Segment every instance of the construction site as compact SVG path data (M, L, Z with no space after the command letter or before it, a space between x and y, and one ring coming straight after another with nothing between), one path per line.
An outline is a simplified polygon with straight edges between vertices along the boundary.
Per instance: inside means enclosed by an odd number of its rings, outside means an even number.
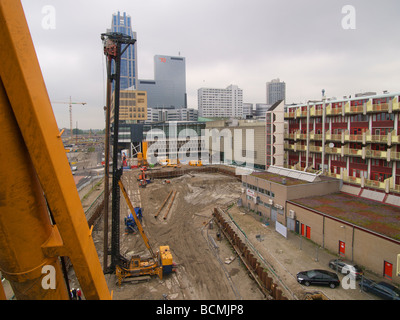
M105 275L109 289L113 291L113 299L130 300L259 300L287 299L270 275L263 271L268 267L263 263L257 262L255 257L246 246L249 242L239 231L235 236L226 221L232 221L231 215L242 215L246 213L236 205L242 191L240 176L235 176L235 169L222 166L193 166L186 165L179 168L156 166L146 171L147 182L144 188L141 184L142 172L139 168L125 170L120 180L130 201L126 201L121 193L120 238L120 254L126 261L139 256L141 261L147 261L152 258L152 252L168 245L173 261L173 272L160 276L148 270L139 274L138 269L132 269L121 279L114 273ZM102 215L94 221L93 237L99 256L100 261L104 261L104 222ZM136 213L140 207L140 228L129 223L133 207ZM109 231L109 242L113 240ZM239 244L240 235L244 241ZM109 225L113 224L110 217ZM71 285L79 286L78 282Z
M8 50L1 50L1 84L0 88L1 142L7 154L1 152L2 187L1 194L0 244L1 298L23 300L67 300L75 298L76 287L82 294L83 299L96 300L224 299L286 299L246 247L226 224L226 212L236 205L241 192L240 178L229 169L206 167L197 161L186 166L172 161L149 168L145 150L136 160L138 164L123 168L119 163L118 136L111 143L110 126L110 90L107 97L105 148L104 179L95 183L88 173L88 166L99 161L97 155L88 156L87 152L102 151L102 147L97 146L82 150L73 156L67 157L73 138L71 119L70 138L63 137L64 130L59 131L47 93L21 4L17 1L1 0L0 5L0 31L2 42ZM109 71L112 60L117 64L116 75L109 74L108 90L114 80L116 85L115 92L119 93L119 65L122 51L134 41L128 37L112 33L101 35ZM118 106L116 102L114 116L118 119ZM113 130L118 133L118 121L115 121Z
M243 206L240 199L244 191L241 177L233 166L204 164L200 160L181 164L179 159L162 159L156 164L147 162L147 141L142 142L141 151L128 159L123 158L118 142L118 134L110 134L110 97L111 83L115 81L115 102L119 100L118 70L122 51L135 41L120 34L101 34L107 63L108 76L105 136L94 143L88 140L82 141L83 147L68 155L73 138L71 120L70 137L64 137L57 125L20 1L0 0L0 39L6 50L0 50L0 142L5 152L0 152L0 269L1 273L0 300L75 300L77 287L82 294L79 298L92 300L255 300L371 299L359 290L332 289L311 291L297 282L296 273L307 268L325 266L333 256L321 249L317 260L314 256L314 246L311 242L297 243L303 239L291 232L287 239L280 236L271 225ZM112 60L116 65L116 74L110 74ZM118 119L118 101L114 108L114 118ZM113 132L118 132L118 121L114 121Z

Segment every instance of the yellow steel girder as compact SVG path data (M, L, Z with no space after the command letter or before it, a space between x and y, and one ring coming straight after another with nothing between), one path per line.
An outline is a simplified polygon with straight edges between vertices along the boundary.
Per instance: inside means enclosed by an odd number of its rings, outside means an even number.
M43 243L43 255L69 256L86 299L107 299L111 298L81 203L69 166L62 142L32 41L21 3L15 0L0 0L0 75L7 99L15 117L18 132L14 136L20 134L27 151L26 157L30 158L33 170L30 175L36 175L58 228L51 227L46 233L50 238ZM21 217L21 232L28 232L33 239L37 239L38 235L28 226L24 225ZM1 164L0 169L0 176L4 175L4 170L14 170ZM3 216L3 208L0 202L0 216ZM13 243L8 243L13 251ZM25 252L17 252L17 257ZM18 188L25 188L21 183ZM9 200L0 198L1 202ZM19 192L17 189L10 192ZM7 270L10 274L13 270ZM0 261L0 266L4 261ZM23 281L19 279L14 281Z

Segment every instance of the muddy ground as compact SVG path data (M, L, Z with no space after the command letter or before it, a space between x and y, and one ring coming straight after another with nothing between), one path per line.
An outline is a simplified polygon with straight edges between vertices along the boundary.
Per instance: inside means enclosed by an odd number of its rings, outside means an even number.
M349 290L339 287L334 289L313 286L306 287L296 282L296 272L312 269L328 269L328 261L338 257L289 231L287 239L277 233L273 225L266 226L257 215L235 205L242 191L242 183L233 177L215 173L191 173L168 181L154 180L144 188L139 189L137 181L138 170L124 172L123 181L133 205L143 207L143 227L152 247L156 251L160 245L169 245L174 261L177 265L176 272L164 277L161 281L156 275L141 282L125 282L119 287L115 274L105 274L106 280L114 300L261 300L270 298L264 296L226 239L217 240L217 226L210 227L209 223L212 219L212 210L216 207L222 208L231 215L226 219L234 219L232 225L239 225L241 230L246 234L246 244L253 247L257 252L257 257L265 261L264 267L287 298L291 300L303 300L308 292L319 292L324 294L326 298L336 300L374 300L378 298L356 288ZM124 217L129 214L128 206L121 194L120 230L120 253L128 258L136 253L144 258L150 255L139 234L124 234ZM101 263L103 263L103 222L100 218L93 232L93 237ZM168 214L164 219L170 199L157 218L153 217L171 191L176 191L176 196ZM381 279L365 270L367 277L376 280ZM71 276L71 287L79 287L75 279ZM110 206L109 232L111 232L111 203ZM96 197L96 192L85 200ZM97 193L103 189L98 186ZM339 278L343 279L343 275L339 274Z
M174 261L177 265L175 273L166 276L161 280L156 276L152 276L150 280L146 280L140 283L126 282L119 287L116 283L116 275L106 275L109 289L113 291L113 299L127 300L132 299L139 300L182 299L189 300L248 299L263 299L264 297L228 244L227 240L217 240L217 228L209 225L212 215L213 208L217 206L225 207L238 199L241 192L241 184L237 179L220 174L189 174L169 180L169 184L162 180L154 180L144 188L137 188L137 170L123 172L123 181L133 205L143 207L143 227L153 249L157 250L159 246L166 245L170 247ZM121 229L120 248L121 254L128 258L135 253L143 257L150 255L139 234L125 234L123 220L129 213L125 199L121 196ZM102 261L103 227L102 221L97 224L93 238L98 249L100 261ZM175 199L165 220L164 218L170 199L156 219L154 216L170 192L176 191Z

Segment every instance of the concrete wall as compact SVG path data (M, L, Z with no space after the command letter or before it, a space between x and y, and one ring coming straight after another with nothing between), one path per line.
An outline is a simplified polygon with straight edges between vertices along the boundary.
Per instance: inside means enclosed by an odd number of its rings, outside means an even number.
M245 151L248 151L247 157L254 161L254 166L260 168L260 167L264 168L265 166L266 143L265 138L265 122L261 121L247 120L234 120L229 121L222 121L224 120L208 122L206 124L206 129L211 130L216 129L218 141L210 137L208 140L209 152L212 154L218 151L224 153L224 159L229 161L236 160L239 164L243 162L241 158L246 156ZM249 131L254 131L254 144L252 148L246 142L247 135ZM241 130L241 146L235 139L235 130ZM236 148L239 155L239 160L235 155ZM229 145L233 149L226 149Z
M379 275L383 275L385 261L393 264L392 281L400 285L400 277L396 275L397 261L397 255L400 254L400 242L377 234L349 223L292 203L288 201L287 206L287 211L292 210L295 212L295 219L301 224L311 227L310 240L316 243L322 247L334 253L339 254L339 241L345 242L345 253L343 258L353 262Z
M246 186L242 186L245 189L241 196L243 205L248 208L257 212L258 211L263 215L272 220L271 213L272 215L270 200L273 200L273 210L276 210L277 216L276 220L286 226L286 217L288 212L286 206L286 201L306 197L312 195L324 195L336 192L338 192L340 187L340 181L336 179L330 179L325 181L310 183L306 183L295 185L284 185L251 175L244 175L242 178L242 182L273 193L273 197L267 194L258 192L254 190L255 197L259 197L260 203L256 204L252 199L248 199L249 194Z

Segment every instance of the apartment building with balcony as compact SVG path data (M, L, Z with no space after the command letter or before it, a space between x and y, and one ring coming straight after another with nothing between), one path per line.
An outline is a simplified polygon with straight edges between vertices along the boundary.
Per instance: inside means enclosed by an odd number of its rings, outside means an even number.
M314 101L307 103L288 106L284 119L287 123L284 136L284 167L321 173L341 179L347 184L388 194L393 193L400 193L400 141L399 122L400 105L399 101L400 93L386 93L379 95L373 93L366 95L357 95L351 98L345 97L341 99Z

